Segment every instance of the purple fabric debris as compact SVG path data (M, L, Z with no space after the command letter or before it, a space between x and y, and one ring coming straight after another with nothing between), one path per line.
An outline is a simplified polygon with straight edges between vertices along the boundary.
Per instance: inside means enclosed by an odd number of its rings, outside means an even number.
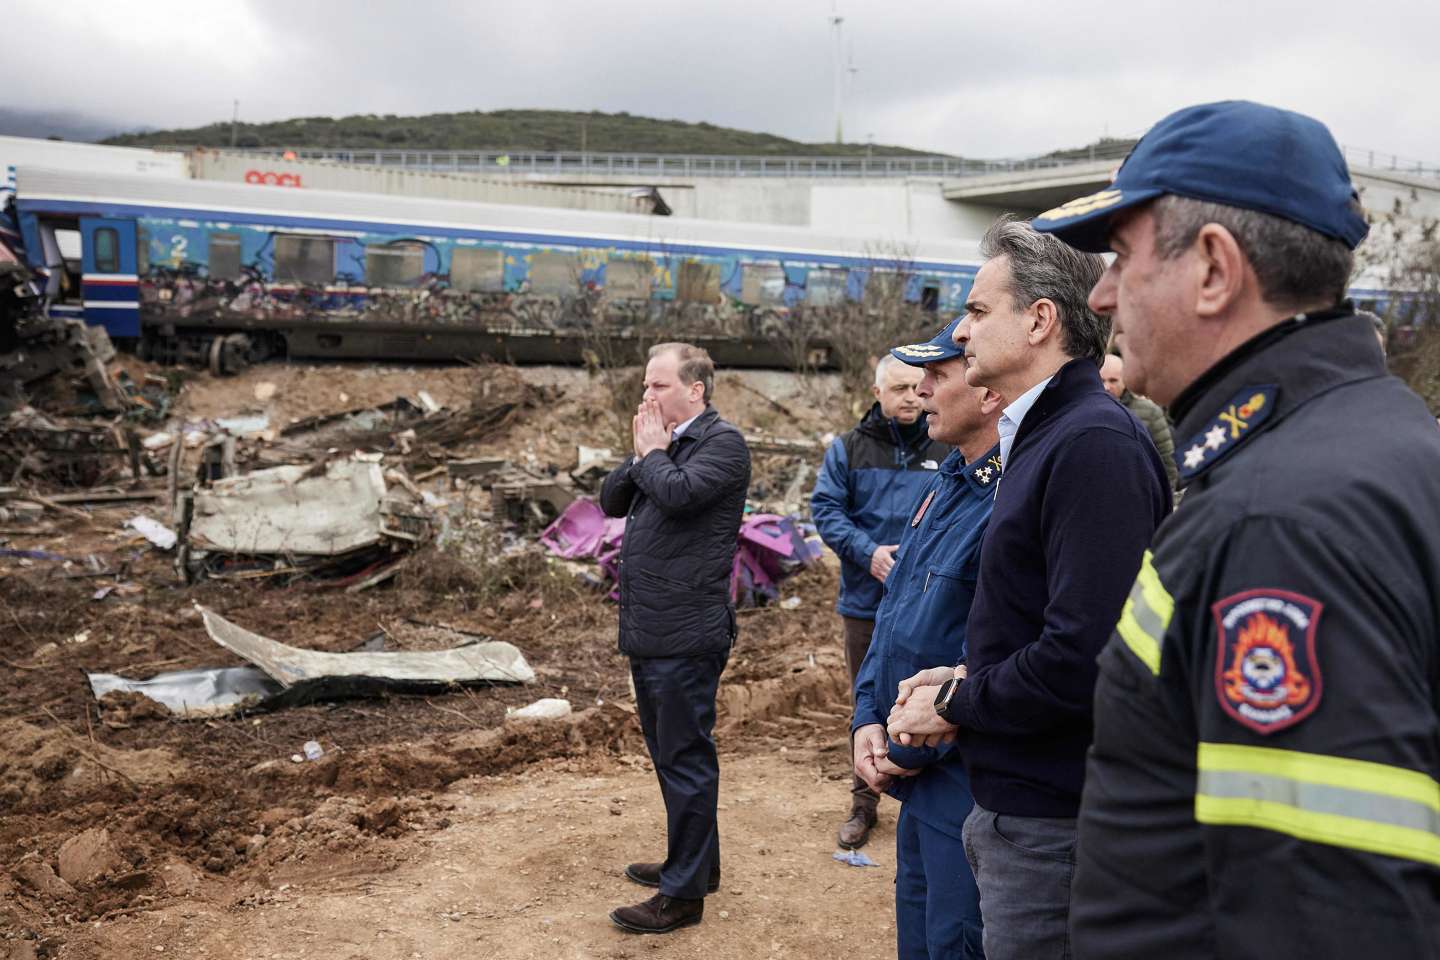
M808 531L794 518L768 514L756 514L743 519L739 533L739 544L732 576L732 597L740 608L757 606L776 600L779 595L778 584L799 570L818 561L821 555L821 546L812 526Z
M66 557L45 550L30 550L7 548L0 548L0 557L15 558L61 562L67 561Z
M821 545L812 525L800 523L796 518L757 513L744 519L739 530L731 583L732 597L740 608L757 606L779 598L779 582L801 569L818 561L821 555ZM581 498L574 501L540 536L540 542L553 554L565 559L594 558L609 582L618 583L620 553L625 521L621 518L607 518L593 500ZM613 588L609 596L619 598Z

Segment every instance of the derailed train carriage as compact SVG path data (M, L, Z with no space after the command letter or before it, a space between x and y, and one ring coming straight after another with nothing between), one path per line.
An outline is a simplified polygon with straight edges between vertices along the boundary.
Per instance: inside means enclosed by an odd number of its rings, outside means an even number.
M104 326L116 343L159 361L201 363L222 374L270 356L343 359L438 360L485 356L519 362L579 362L601 341L616 359L638 359L640 348L659 339L683 338L705 345L720 364L739 366L834 365L837 325L871 323L881 311L905 311L916 329L935 325L961 309L979 265L975 244L830 236L795 228L255 186L151 177L82 174L21 167L16 178L16 216L30 263L44 278L49 309Z

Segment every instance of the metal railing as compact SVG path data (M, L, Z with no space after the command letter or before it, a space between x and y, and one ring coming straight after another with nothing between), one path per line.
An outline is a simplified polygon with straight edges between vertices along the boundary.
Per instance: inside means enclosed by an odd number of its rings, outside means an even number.
M1440 163L1428 162L1402 157L1395 154L1372 150L1346 146L1342 148L1347 163L1352 167L1363 167L1378 170L1386 170L1423 177L1427 176L1440 178Z
M269 159L293 158L441 173L478 173L497 176L516 175L637 177L822 178L963 177L1070 166L1078 162L1124 158L1123 149L1111 155L1092 149L1074 156L987 160L938 156L850 156L840 157L697 155L628 153L505 151L498 150L472 151L284 148L223 150L227 153ZM158 149L183 151L191 148L177 146Z
M478 173L492 176L527 175L602 177L857 178L922 177L969 177L1059 168L1106 160L1119 163L1129 151L1125 143L1065 152L1062 156L996 159L977 159L942 156L850 156L838 157L707 155L682 154L514 151L493 150L469 151L293 148L225 149L227 153L270 159L293 158L441 173ZM1342 147L1348 164L1421 176L1440 177L1440 165L1364 148ZM189 151L190 147L166 146L162 150Z

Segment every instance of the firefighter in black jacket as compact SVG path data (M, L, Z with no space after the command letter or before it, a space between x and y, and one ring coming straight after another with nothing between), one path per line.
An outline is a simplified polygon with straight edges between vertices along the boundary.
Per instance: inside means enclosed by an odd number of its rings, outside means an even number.
M1111 316L1130 382L1171 411L1184 501L1158 531L1099 667L1093 742L1082 801L1071 925L1077 958L1416 958L1440 956L1440 455L1440 435L1421 400L1388 374L1371 326L1343 301L1354 249L1367 232L1342 155L1325 126L1307 117L1248 102L1189 107L1163 120L1137 144L1110 188L1043 214L1034 224L1085 250L1112 249L1118 257L1091 294L1091 307Z

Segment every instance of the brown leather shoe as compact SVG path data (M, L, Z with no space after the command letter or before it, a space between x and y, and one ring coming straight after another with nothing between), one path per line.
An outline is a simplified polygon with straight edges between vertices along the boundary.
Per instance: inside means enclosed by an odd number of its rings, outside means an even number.
M701 922L703 915L704 899L691 900L668 897L662 894L657 894L648 900L636 905L617 908L610 913L610 918L619 928L636 933L664 933Z
M658 888L660 884L660 876L662 864L657 862L640 862L627 865L624 872L626 877L636 883L647 887ZM712 893L718 891L720 884L720 872L718 867L711 870L707 885L707 892Z
M852 809L849 819L842 823L837 832L837 840L840 847L847 849L858 849L868 842L870 832L877 820L876 812L859 806Z

